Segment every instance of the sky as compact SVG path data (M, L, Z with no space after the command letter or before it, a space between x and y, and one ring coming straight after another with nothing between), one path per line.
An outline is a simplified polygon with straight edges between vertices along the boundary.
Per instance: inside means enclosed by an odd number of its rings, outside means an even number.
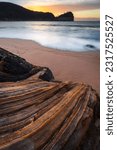
M100 0L0 0L1 1L14 3L22 6L31 10L38 11L48 12L52 12L55 16L57 16L68 11L72 11L75 17L75 20L99 20L100 16Z

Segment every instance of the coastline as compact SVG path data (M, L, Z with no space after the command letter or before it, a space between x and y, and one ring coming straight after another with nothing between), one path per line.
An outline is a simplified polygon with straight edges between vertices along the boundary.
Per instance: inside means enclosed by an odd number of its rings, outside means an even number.
M52 71L56 79L59 80L66 81L64 80L76 82L82 83L81 82L91 85L99 94L100 92L100 55L99 51L93 51L79 52L65 51L53 49L45 47L42 46L35 42L30 40L14 39L4 38L0 38L0 47L1 47L7 50L24 58L29 62L35 65L44 66L49 67Z

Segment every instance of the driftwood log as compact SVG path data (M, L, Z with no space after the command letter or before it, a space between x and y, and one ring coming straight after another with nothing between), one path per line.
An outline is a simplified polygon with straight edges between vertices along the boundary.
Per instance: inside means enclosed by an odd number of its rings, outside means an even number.
M55 81L52 73L48 68L44 67L40 67L34 66L27 62L23 59L0 48L0 150L73 150L77 149L82 150L99 150L99 97L95 90L93 90L91 86L83 84L68 82Z

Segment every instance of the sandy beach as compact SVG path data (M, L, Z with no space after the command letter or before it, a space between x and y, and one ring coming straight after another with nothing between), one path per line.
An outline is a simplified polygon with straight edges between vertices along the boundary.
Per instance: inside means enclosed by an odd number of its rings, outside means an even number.
M1 38L0 41L0 47L4 48L9 51L20 56L24 58L31 63L36 65L49 67L52 71L56 79L59 80L65 81L82 82L90 85L95 89L96 89L99 94L100 92L100 55L99 51L91 52L70 52L62 51L54 49L44 47L35 42L30 40L10 39L5 39Z

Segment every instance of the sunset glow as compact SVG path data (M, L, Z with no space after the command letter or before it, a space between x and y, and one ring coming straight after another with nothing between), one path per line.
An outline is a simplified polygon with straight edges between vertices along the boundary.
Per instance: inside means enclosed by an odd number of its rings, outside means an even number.
M53 5L51 6L24 6L27 8L34 11L50 12L51 12L56 16L61 15L59 14L64 13L68 11L72 11L74 14L76 21L79 17L80 20L85 19L89 19L87 20L92 19L92 20L95 19L99 19L100 16L99 9L83 10L80 8L79 11L76 11L75 7L74 9L72 4L71 6L72 7L68 6L67 7L63 5L64 6L58 5Z
M88 10L84 11L74 12L74 14L76 18L76 20L99 20L100 16L100 12L97 8L97 10Z
M100 0L3 0L5 1L17 4L22 6L28 9L35 11L50 12L57 16L63 13L70 11L72 11L75 17L75 20L82 20L89 19L87 20L93 19L91 20L95 19L99 20L100 16Z

